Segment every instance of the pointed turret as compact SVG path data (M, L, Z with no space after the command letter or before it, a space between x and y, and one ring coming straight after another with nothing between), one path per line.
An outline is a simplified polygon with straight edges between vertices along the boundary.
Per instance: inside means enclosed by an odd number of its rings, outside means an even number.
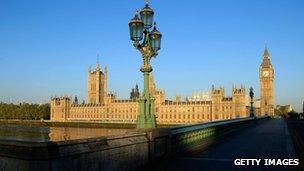
M100 71L100 65L98 61L96 64L96 70Z
M265 45L265 49L263 54L263 58L269 58L270 55L269 54L268 50L267 45Z
M97 56L96 69L97 70L101 71L100 70L99 57L99 53Z
M104 71L104 72L106 75L108 71L107 66L105 66Z
M137 92L139 92L139 89L137 84L136 83L135 90Z
M156 90L156 85L155 85L153 73L151 73L149 79L149 85L150 93L154 94Z
M77 96L75 96L74 101L73 103L76 104L78 104L78 100Z
M131 100L134 99L134 88L132 88L132 91L130 93L130 98Z
M267 47L265 44L265 47L263 55L263 61L261 65L261 67L272 67L272 65L270 59L270 55Z

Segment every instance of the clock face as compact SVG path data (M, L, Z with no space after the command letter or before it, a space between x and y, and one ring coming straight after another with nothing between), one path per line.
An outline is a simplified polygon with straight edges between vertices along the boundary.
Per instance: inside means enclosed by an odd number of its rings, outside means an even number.
M268 77L269 75L269 71L263 71L263 77Z

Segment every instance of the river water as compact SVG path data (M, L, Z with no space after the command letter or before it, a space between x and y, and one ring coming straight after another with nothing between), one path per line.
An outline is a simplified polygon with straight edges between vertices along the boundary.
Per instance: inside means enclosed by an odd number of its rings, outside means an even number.
M58 141L62 141L80 139L91 138L96 137L116 135L121 135L126 133L127 129L123 129L101 128L94 128L72 127L34 127L15 125L0 125L0 140L12 140L32 142L39 142Z

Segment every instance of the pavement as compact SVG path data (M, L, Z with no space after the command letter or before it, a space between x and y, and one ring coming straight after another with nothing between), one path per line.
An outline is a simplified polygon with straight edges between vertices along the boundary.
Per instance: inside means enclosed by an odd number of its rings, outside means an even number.
M296 153L299 158L304 158L304 119L298 119L292 118L294 119L287 119L287 123L289 131L294 143ZM303 168L304 166L304 161L302 164Z
M227 171L232 170L261 171L259 170L266 171L271 170L280 171L280 170L284 171L303 170L300 166L283 166L279 165L275 166L264 165L265 161L264 159L273 159L277 162L281 159L295 159L297 158L295 153L292 141L289 134L288 128L285 121L282 119L269 119L255 125L230 134L222 138L215 144L205 149L200 149L196 154L189 154L186 156L177 157L157 162L149 165L145 170L175 170L173 171L182 170L190 171L199 170L207 170L205 171L222 170ZM238 166L234 165L235 159L261 159L260 165ZM301 164L304 160L300 158Z

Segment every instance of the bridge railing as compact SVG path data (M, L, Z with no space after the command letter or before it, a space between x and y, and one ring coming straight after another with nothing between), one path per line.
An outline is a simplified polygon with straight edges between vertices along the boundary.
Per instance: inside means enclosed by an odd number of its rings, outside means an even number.
M173 127L166 131L162 130L162 132L166 132L170 135L162 134L158 134L158 136L149 136L154 138L150 139L150 143L156 143L158 148L153 148L151 151L155 150L153 155L154 159L165 154L175 155L187 152L192 152L200 148L213 144L216 140L217 137L220 137L234 131L247 127L256 123L262 120L270 118L266 116L267 117L263 117L255 118L254 117L248 118L241 118L229 120L218 121L207 123L198 124L181 126Z

